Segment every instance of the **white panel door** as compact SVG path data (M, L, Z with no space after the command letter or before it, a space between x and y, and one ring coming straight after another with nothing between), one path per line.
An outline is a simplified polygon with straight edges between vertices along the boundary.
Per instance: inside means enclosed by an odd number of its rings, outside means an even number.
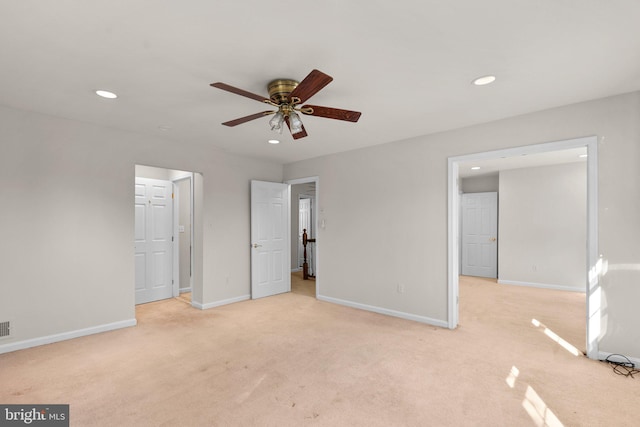
M157 180L137 177L135 183L135 303L140 304L173 297L172 274L172 266L173 262L172 253L172 226L173 220L172 185L170 181Z
M485 193L468 193L462 195L462 274L466 275L493 278L497 278L497 231L498 227L497 216L497 206L498 198L496 192L487 192Z
M311 231L311 199L307 198L302 198L304 199L299 199L299 219L298 242L298 267L302 267L304 262L303 231L306 229L309 238L312 238Z
M290 277L290 186L286 184L257 181L251 181L251 295L252 299L264 297L290 291L291 282Z

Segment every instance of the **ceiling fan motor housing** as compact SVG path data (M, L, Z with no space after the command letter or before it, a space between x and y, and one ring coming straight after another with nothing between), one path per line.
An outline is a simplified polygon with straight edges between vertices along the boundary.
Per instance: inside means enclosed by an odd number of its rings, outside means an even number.
M288 103L288 96L295 88L300 82L294 80L288 79L277 79L272 81L268 85L268 90L270 98L273 102L279 105L284 103Z

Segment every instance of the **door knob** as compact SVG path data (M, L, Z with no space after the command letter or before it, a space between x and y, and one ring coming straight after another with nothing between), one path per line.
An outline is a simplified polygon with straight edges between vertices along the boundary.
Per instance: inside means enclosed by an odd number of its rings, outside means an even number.
M251 246L254 248L262 247L263 246L256 243L253 243Z

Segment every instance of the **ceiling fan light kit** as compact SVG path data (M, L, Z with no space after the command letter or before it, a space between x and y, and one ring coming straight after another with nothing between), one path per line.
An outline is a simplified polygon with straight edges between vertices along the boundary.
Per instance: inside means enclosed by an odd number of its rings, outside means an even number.
M284 115L281 111L277 111L274 116L269 122L272 131L275 131L281 134L282 132L282 125L284 121Z
M302 123L298 115L295 111L290 111L289 114L289 119L290 129L292 133L293 135L302 131Z
M270 105L278 109L274 111L265 111L222 123L227 126L235 126L268 115L274 115L269 122L270 129L282 134L283 123L287 124L294 139L297 139L308 136L298 113L314 116L353 122L357 122L360 117L361 112L318 106L306 105L298 106L305 102L332 81L331 77L315 69L300 82L290 79L277 79L270 82L267 86L269 94L269 99L220 82L210 84L210 86L253 99Z

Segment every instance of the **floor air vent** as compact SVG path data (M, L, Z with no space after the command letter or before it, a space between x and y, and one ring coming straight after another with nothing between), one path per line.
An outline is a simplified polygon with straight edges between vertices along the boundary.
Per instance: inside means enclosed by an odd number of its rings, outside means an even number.
M3 321L5 322L0 322L0 338L6 337L10 336L10 322L8 321Z

